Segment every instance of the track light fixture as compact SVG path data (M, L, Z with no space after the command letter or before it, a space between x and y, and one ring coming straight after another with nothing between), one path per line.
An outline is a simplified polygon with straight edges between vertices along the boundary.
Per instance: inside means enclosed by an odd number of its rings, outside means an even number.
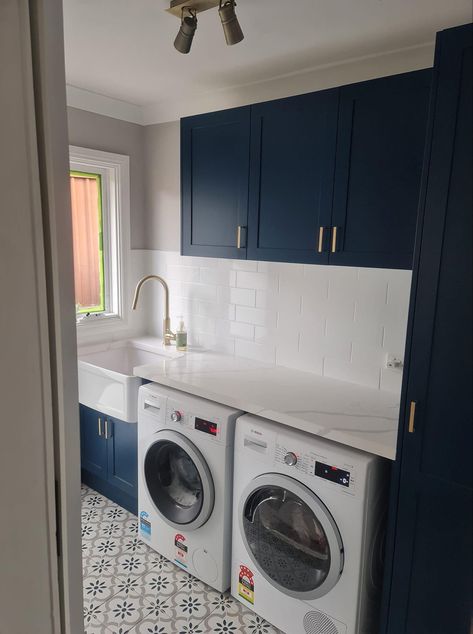
M181 24L177 35L174 42L174 48L181 53L186 54L190 51L194 35L197 28L197 13L195 9L186 6L181 9ZM189 15L183 17L186 10Z
M227 45L233 45L243 40L244 36L235 12L236 0L171 0L169 8L167 12L181 19L181 24L177 35L174 42L175 49L184 54L189 53L197 26L197 14L210 9L218 7L219 16L221 21Z
M235 0L220 0L219 5L219 14L222 24L227 45L233 45L243 40L244 36L236 15L235 10L236 3Z

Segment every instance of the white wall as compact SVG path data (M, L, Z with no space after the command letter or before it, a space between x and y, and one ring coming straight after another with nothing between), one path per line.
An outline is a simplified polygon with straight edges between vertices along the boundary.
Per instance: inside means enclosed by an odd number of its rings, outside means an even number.
M183 315L187 325L191 344L369 386L396 392L400 392L401 372L385 369L386 354L390 353L403 358L405 342L411 271L229 260L180 256L178 252L148 251L134 251L134 257L146 273L160 274L168 280L171 294L171 317L175 328L179 316ZM150 301L148 331L157 335L161 334L162 304L161 288L150 284L143 291L142 296Z

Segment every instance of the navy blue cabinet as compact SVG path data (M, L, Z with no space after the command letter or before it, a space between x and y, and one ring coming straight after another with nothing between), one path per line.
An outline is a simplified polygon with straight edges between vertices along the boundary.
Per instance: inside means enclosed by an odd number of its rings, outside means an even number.
M383 268L412 268L413 249L425 142L428 106L431 82L431 70L424 70L341 87L332 220L333 224L330 263L357 266L373 266Z
M105 442L104 431L104 415L83 405L80 405L80 428L81 450L81 464L82 468L95 475L103 478L107 478L107 446Z
M137 515L137 424L127 423L80 404L81 467L82 481L96 490L130 511Z
M472 397L472 312L473 158L472 138L473 86L473 27L468 25L442 32L438 35L425 173L419 220L407 345L397 460L393 481L382 631L388 634L463 634L470 633L471 615L473 528L472 522L473 424Z
M181 249L183 255L200 255L212 257L224 257L237 259L246 258L250 128L250 107L245 107L181 119L181 200L182 208Z
M181 189L182 217L181 254L231 258L411 269L432 71L424 70L235 109L181 119Z
M248 259L313 263L326 263L328 259L328 243L331 221L331 210L339 91L335 89L254 105L251 110L251 152L250 175L248 251Z

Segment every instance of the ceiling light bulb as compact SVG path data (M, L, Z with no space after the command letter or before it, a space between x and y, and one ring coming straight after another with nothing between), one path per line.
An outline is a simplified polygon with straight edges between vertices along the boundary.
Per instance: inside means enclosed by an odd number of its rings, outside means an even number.
M189 53L197 26L197 19L195 11L192 11L188 9L191 16L181 17L181 25L174 42L174 48L181 53L185 54Z
M235 8L236 4L235 0L228 0L224 3L220 0L219 13L222 24L227 45L233 45L243 40L244 36L235 13Z

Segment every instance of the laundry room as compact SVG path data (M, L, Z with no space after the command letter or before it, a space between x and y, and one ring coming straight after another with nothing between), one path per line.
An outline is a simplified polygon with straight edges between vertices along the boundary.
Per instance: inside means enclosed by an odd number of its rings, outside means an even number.
M0 634L470 634L472 572L472 207L473 33L471 0L369 0L336 2L264 0L7 0L0 12L0 43L6 63L0 98L4 158L2 208L16 211L1 218L5 344L2 357L2 497L17 521L0 533L7 583L0 596ZM35 598L30 607L19 607L25 593Z

